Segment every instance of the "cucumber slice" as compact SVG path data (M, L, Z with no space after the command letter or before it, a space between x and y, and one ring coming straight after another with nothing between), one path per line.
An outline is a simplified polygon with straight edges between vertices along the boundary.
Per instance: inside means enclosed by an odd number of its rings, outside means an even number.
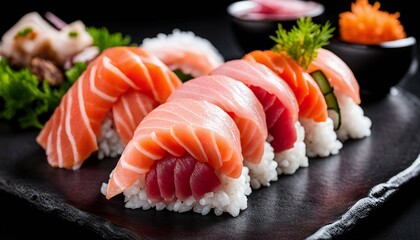
M181 69L175 69L173 72L177 75L182 82L185 82L193 78L194 77L190 74L188 74L184 73Z
M334 90L329 83L326 77L322 71L318 70L313 72L312 71L311 75L314 79L320 88L320 89L323 94L327 104L327 108L328 110L332 110L336 112L338 116L337 118L338 120L334 130L338 130L340 128L341 124L341 117L339 105L336 97L334 93Z

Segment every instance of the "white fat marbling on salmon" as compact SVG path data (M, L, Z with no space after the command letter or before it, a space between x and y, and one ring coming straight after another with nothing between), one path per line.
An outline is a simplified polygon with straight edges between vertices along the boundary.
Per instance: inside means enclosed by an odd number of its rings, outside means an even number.
M137 95L135 96L137 103L137 104L140 108L142 114L145 116L150 112L146 110L144 101L143 100L139 95Z
M59 167L62 167L63 165L63 156L62 152L61 133L62 126L61 123L57 129L57 146L56 144L57 152L58 161L57 163ZM63 119L63 112L64 112L63 108L60 108L60 119ZM51 133L50 135L52 135Z
M124 130L126 133L130 133L131 131L130 125L129 127L128 124L122 117L120 112L118 111L113 111L113 116L115 124L119 124L120 128L121 127L123 128L119 130Z
M127 170L140 174L147 172L145 169L139 168L130 164L131 163L128 163L125 157L125 155L124 153L121 157L121 161L120 162L122 167Z
M145 149L138 143L137 142L133 142L132 144L135 148L137 151L153 160L158 160L163 156L157 155L156 155L150 152Z
M129 114L131 112L130 110L129 103L128 103L126 98L122 98L122 101L123 107L126 112L128 116L128 118L127 119L131 129L135 129L136 125L135 121L134 120L133 115Z
M110 60L107 56L103 57L103 65L104 67L118 76L126 83L131 87L134 89L139 90L139 87L134 84L131 79L128 78L122 71L112 64L111 59Z
M151 135L150 134L152 140L163 149L173 156L178 157L180 157L176 152L172 151L170 147L167 146L158 139L155 132L152 132Z
M79 108L81 113L82 119L85 125L89 135L92 141L96 142L96 136L91 127L89 120L84 103L83 94L83 89L82 84L83 86L83 81L86 81L86 78L82 77L83 78L78 78L81 80L76 82L78 88L77 95L79 104ZM70 95L72 94L67 94Z
M71 128L71 107L73 103L73 96L71 95L69 95L67 99L67 104L65 118L65 131L68 139L69 139L73 153L74 163L76 163L80 162L80 158L78 152L76 142L72 133ZM61 124L60 127L62 126Z
M89 77L90 87L91 91L103 99L108 101L110 102L114 102L118 99L117 98L109 95L101 91L96 87L95 82L97 70L97 66L93 66L90 72Z

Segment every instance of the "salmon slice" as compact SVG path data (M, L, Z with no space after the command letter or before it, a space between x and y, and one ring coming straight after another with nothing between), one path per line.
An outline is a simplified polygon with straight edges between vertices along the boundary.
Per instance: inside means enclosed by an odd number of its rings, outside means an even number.
M54 167L73 169L78 169L87 158L94 152L98 150L97 139L100 133L101 125L106 115L120 96L131 89L139 91L153 98L159 103L164 102L174 89L182 84L178 77L156 57L137 47L117 47L107 49L91 63L85 71L63 97L60 103L37 137L37 142L45 149L49 164Z
M359 85L352 71L346 63L334 53L321 47L318 51L317 57L313 60L309 66L307 71L310 73L319 70L323 71L332 87L345 95L349 97L357 104L361 104L360 94L360 90Z
M212 75L210 76L202 76L185 82L180 88L176 89L168 99L168 101L182 98L186 98L198 100L206 100L220 107L232 117L240 131L241 137L242 152L244 159L254 163L259 163L264 153L264 144L267 138L267 128L264 109L259 101L251 90L244 84L229 77L221 75Z
M317 122L325 122L328 116L327 104L321 91L314 79L298 65L298 63L291 58L279 53L269 50L262 51L256 50L245 55L243 59L256 62L263 64L269 68L288 83L289 87L293 90L299 105L299 116L312 119Z
M131 89L126 92L127 93L122 94L112 107L112 115L117 132L122 141L125 146L132 138L134 134L136 128L143 118L151 111L159 105L157 101L149 96L138 91Z
M297 101L293 92L285 81L283 80L267 67L262 64L241 59L237 59L228 61L211 72L211 75L224 75L244 83L250 88L263 106L266 116L266 120L268 132L274 139L270 142L275 152L280 152L287 149L292 148L297 138L295 124L298 119L298 114L299 110Z
M179 158L189 154L198 162L208 164L213 170L230 177L237 178L242 174L243 158L241 154L240 133L234 121L223 109L209 102L183 98L164 103L153 110L141 121L132 139L126 147L113 171L109 180L106 195L108 199L120 193L132 185L140 178L148 173L156 162L172 156ZM154 196L163 195L159 186L159 173L156 169L154 176L150 176L150 183L156 191L156 183L160 192L154 191Z

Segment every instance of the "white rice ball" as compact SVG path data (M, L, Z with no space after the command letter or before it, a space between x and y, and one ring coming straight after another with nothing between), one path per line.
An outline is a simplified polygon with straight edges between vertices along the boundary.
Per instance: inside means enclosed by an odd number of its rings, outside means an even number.
M248 161L244 161L245 166L249 167L249 172L251 184L252 189L258 189L263 186L269 186L271 181L275 181L278 180L277 167L278 165L276 161L274 161L274 151L271 145L267 141L264 146L264 154L259 164L255 164Z
M124 145L121 140L114 126L113 120L110 113L105 118L101 126L101 133L97 140L98 146L98 151L97 155L98 159L102 159L107 157L111 157L113 158L118 156L121 155L124 149Z
M305 135L306 153L308 157L318 157L316 156L325 157L332 155L337 154L343 145L337 138L337 136L334 130L334 125L333 121L329 118L323 122L317 122L312 119L306 118L299 118L300 123L301 123L305 130Z
M370 136L371 132L372 121L366 116L364 116L364 112L362 108L358 105L349 97L344 95L339 92L336 92L336 96L340 107L341 119L341 126L336 132L339 140L343 142L349 139L358 139ZM336 120L333 118L334 122Z

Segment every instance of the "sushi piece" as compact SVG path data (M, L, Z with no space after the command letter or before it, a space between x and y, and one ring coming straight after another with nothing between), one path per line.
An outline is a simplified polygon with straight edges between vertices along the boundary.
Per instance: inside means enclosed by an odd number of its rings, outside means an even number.
M277 163L273 161L274 155L272 147L266 141L268 135L265 114L263 107L252 91L243 83L223 75L206 75L189 80L171 94L167 101L169 101L186 98L187 99L204 100L213 103L221 108L230 115L235 122L238 128L240 133L242 152L244 159L244 165L248 167L251 180L251 185L255 190L263 186L269 186L271 181L277 180Z
M308 167L308 159L306 155L306 147L304 142L304 130L298 120L298 114L299 110L297 101L293 92L284 80L283 80L267 67L262 64L241 59L234 59L226 62L222 65L211 72L211 75L224 75L242 82L252 90L262 105L266 114L266 121L269 135L267 141L269 141L274 150L276 160L278 164L277 170L278 174L292 174L300 167Z
M232 118L221 108L209 102L183 98L161 104L147 115L139 125L132 139L126 147L116 166L111 173L108 183L104 183L101 190L108 200L121 193L125 195L126 208L139 208L148 209L153 207L159 210L166 209L177 212L194 211L204 215L209 213L212 209L217 216L225 212L237 217L240 211L247 208L247 197L251 192L247 168L243 166L243 158L241 152L240 132Z
M340 120L335 114L331 114L331 117L334 121L336 125L340 122L340 126L336 132L339 140L343 142L349 139L360 139L371 135L371 130L372 122L368 117L364 115L364 112L360 105L361 102L359 85L352 71L344 61L332 52L321 47L317 52L317 56L310 64L308 68L308 72L311 73L321 70L334 90L334 94L337 99L340 112Z
M123 94L132 89L142 92L152 98L161 105L175 89L182 84L179 78L155 56L137 47L114 47L106 50L87 66L88 67L62 98L60 103L35 140L45 149L49 164L54 167L70 169L78 169L89 156L98 150L98 139L103 133L102 125L107 118L113 106Z
M333 154L337 154L343 145L337 138L334 128L333 121L328 117L327 104L323 94L318 85L309 73L306 72L298 63L288 56L271 50L255 50L245 55L243 59L260 63L268 67L285 81L293 91L297 99L299 106L299 121L305 130L305 135L306 153L308 157L326 157Z
M4 34L0 42L0 55L10 59L15 65L22 66L27 66L34 57L41 57L50 60L62 66L67 59L93 44L93 39L86 30L85 25L80 21L76 21L70 24L65 25L62 29L58 30L36 12L30 12L25 15L10 29ZM71 37L75 35L76 37Z
M224 58L210 41L201 37L197 36L191 31L182 31L178 29L174 29L172 33L167 35L162 33L158 34L156 38L145 38L140 46L154 54L172 70L179 74L180 78L184 80L188 80L192 78L208 74L210 71L224 63Z

